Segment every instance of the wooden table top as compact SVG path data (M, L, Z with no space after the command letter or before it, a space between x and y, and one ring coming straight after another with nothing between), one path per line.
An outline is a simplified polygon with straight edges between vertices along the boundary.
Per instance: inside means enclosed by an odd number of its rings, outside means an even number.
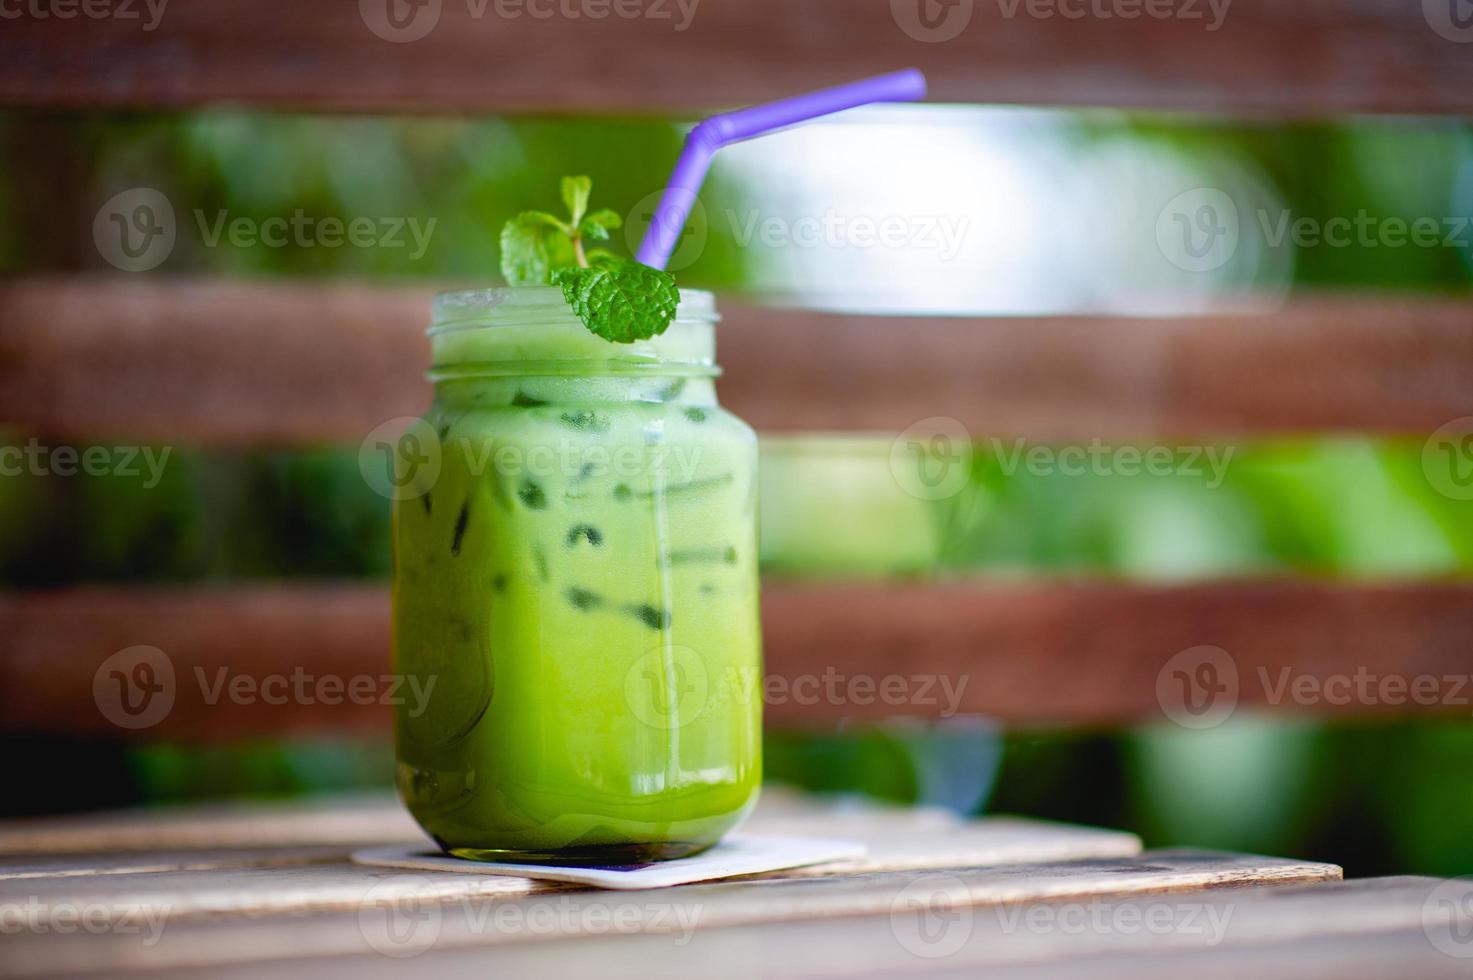
M1332 971L1338 976L1468 976L1473 967L1473 883L1409 877L1345 882L1334 865L1277 858L1183 850L1145 852L1130 834L1005 817L963 820L940 811L817 799L774 790L767 793L748 830L862 839L870 850L862 860L644 892L614 892L490 875L395 871L354 865L347 857L357 847L422 839L397 803L388 797L332 798L306 802L177 808L0 824L0 976L119 975L130 971L230 977L400 977L412 972L438 977L740 975L802 977L920 972L1062 976L1091 972L1136 976L1295 975Z

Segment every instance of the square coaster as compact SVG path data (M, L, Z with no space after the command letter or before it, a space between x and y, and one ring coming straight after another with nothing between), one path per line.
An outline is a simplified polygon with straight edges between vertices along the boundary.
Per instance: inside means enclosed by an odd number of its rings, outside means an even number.
M628 890L648 889L793 868L862 857L866 851L864 844L832 839L749 834L732 834L708 850L694 856L640 865L574 867L475 861L453 857L420 844L386 846L355 851L351 858L357 864L402 869L502 875L581 884L607 889Z

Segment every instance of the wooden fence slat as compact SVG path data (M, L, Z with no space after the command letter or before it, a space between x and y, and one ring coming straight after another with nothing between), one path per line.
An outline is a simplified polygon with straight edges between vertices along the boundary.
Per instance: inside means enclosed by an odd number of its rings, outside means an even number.
M974 435L1059 440L1219 437L1330 430L1422 435L1473 411L1473 301L1340 296L1300 300L1272 313L1222 313L1182 319L1071 316L1032 318L871 317L761 308L725 301L718 354L726 370L720 386L722 402L762 431L898 431L934 415L959 419ZM386 419L420 414L428 404L426 323L432 289L217 281L145 281L82 277L0 282L0 419L58 439L108 438L222 446L356 444Z
M763 595L768 719L780 725L821 725L848 718L985 714L1016 724L1084 724L1173 717L1186 680L1205 678L1214 692L1235 675L1236 694L1191 690L1207 707L1372 715L1424 711L1466 712L1473 697L1466 638L1473 635L1473 583L1365 584L1263 580L1166 587L1112 583L769 584ZM389 623L388 592L378 585L163 589L95 588L0 595L0 731L222 738L281 731L385 730ZM107 656L142 643L164 651L175 676L170 710L136 731L110 723L120 693L105 685L94 698L94 683ZM266 678L298 678L281 704L265 704ZM1222 648L1230 662L1215 654L1171 660L1201 645ZM355 698L348 684L367 677ZM163 671L153 668L150 684L162 683ZM232 696L223 679L249 696Z
M1169 0L1165 3L1098 4L1072 0L965 0L928 4L877 0L634 0L635 17L612 14L631 5L567 0L430 0L418 3L311 3L247 0L168 4L156 20L150 3L138 0L127 15L8 18L0 35L0 102L63 107L192 106L217 102L291 108L407 111L692 112L774 98L915 63L928 73L936 101L1098 105L1294 115L1364 112L1468 113L1473 110L1473 59L1467 58L1467 32L1431 5L1402 0L1285 3L1278 0ZM404 19L402 31L390 27L385 13L395 7Z
M155 942L142 942L138 934L92 928L71 938L23 933L10 939L9 960L21 975L59 975L107 966L116 970L255 963L276 959L382 952L412 953L494 947L491 957L524 944L557 948L618 932L627 943L641 936L684 937L679 946L726 929L800 922L816 926L838 919L869 918L866 927L883 935L891 955L907 956L906 921L935 901L936 911L968 909L987 928L1003 934L1010 919L998 907L1024 902L1060 901L1089 906L1156 895L1155 902L1203 908L1238 889L1336 882L1342 873L1334 864L1174 849L1135 857L792 880L780 876L693 885L642 893L567 889L520 879L439 872L396 874L350 865L42 880L28 891L0 886L0 896L44 922L56 907L95 909L94 917L158 924ZM393 909L431 927L385 933L382 915Z

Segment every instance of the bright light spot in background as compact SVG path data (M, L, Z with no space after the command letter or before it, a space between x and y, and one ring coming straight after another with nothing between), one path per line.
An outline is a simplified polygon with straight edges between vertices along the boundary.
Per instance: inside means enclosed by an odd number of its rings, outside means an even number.
M708 217L714 233L731 235L750 257L753 285L813 305L860 312L951 311L1042 312L1058 303L1060 250L1050 222L1059 183L1061 121L1045 114L1008 111L975 112L928 108L903 111L879 109L855 111L842 122L806 126L726 149L718 163L723 180L740 186L739 200L720 202ZM865 228L883 225L903 244L865 243ZM796 240L826 222L818 242Z
M1128 136L1084 144L1069 150L1069 183L1061 195L1072 203L1066 239L1073 254L1070 267L1078 277L1082 311L1121 314L1182 314L1229 306L1271 306L1280 301L1292 283L1295 259L1293 242L1276 232L1286 216L1281 196L1248 161L1219 151L1204 160L1162 144Z
M1048 314L1083 312L1180 313L1240 298L1248 289L1275 299L1292 280L1293 247L1265 249L1256 215L1277 210L1278 193L1243 161L1215 156L1210 165L1135 137L1096 144L1088 141L1074 114L1033 110L931 106L858 110L837 121L803 127L726 149L716 164L723 188L737 187L731 199L711 200L710 230L733 239L748 260L750 288L805 305L869 313ZM1210 213L1232 241L1218 249L1222 261L1195 261L1169 244L1178 231L1169 207L1175 198L1195 222L1202 205L1192 193L1200 188L1221 190L1215 199L1235 202ZM893 235L889 242L869 240L882 225Z

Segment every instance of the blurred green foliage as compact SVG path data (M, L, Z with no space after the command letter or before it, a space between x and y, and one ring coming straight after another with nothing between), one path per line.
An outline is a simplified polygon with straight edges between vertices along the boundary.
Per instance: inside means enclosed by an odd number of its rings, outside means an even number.
M98 205L117 191L143 185L163 190L178 213L180 240L161 273L488 281L494 276L500 220L525 207L554 207L559 174L591 174L601 203L631 213L659 187L680 146L681 128L663 120L313 118L217 111L187 115L4 113L0 125L0 274L108 269L89 236ZM1341 438L1239 446L1219 485L1197 475L1057 474L1008 464L1009 447L979 439L960 494L922 501L900 490L886 441L769 442L764 455L763 567L785 575L1101 574L1155 580L1285 572L1330 576L1466 575L1473 564L1473 507L1435 492L1420 443ZM1473 873L1473 847L1462 830L1473 817L1473 730L1460 718L1351 725L1238 717L1209 733L1150 727L1120 732L1007 732L972 719L929 725L903 723L830 733L769 732L768 774L815 789L1136 828L1149 842L1265 851L1343 862L1351 873ZM986 147L973 172L979 185L998 178L997 160L1044 174L1045 197L1023 201L1023 227L998 227L996 214L970 216L1009 255L1031 242L1040 276L1022 304L1101 302L1150 282L1123 240L1153 220L1160 203L1141 191L1141 173L1250 189L1245 199L1319 221L1356 214L1457 219L1473 214L1473 126L1449 120L1358 119L1335 124L1255 124L1132 115L917 107L888 116L948 130L955 153ZM388 507L362 481L352 446L293 453L211 453L175 447L162 477L0 477L0 585L15 588L97 582L388 575ZM213 747L12 741L23 784L56 785L44 800L13 793L0 812L388 785L390 750L380 743L313 741ZM1466 291L1473 279L1468 247L1334 247L1322 243L1229 271L1216 286ZM847 170L889 166L890 157L833 161L776 141L717 164L704 198L712 215L781 198L798 210L817 208ZM316 217L413 217L437 223L424 256L404 248L208 247L199 226L223 212L255 222L300 212ZM680 281L723 291L770 292L774 265L798 261L871 298L891 288L908 304L903 272L739 241L732 223L712 219L706 245ZM991 276L969 260L939 270L940 307L977 310L967 285ZM905 173L885 174L872 193L915 184ZM1057 216L1105 217L1092 234ZM79 770L99 775L63 785L49 774Z
M793 576L886 577L1079 573L1161 581L1272 573L1385 578L1473 573L1473 503L1440 494L1426 476L1430 461L1421 442L1345 439L1211 447L1224 466L1213 474L1195 448L1177 451L1171 472L1091 470L1074 473L1019 462L1017 445L979 442L974 453L957 458L970 477L957 494L937 501L912 497L896 478L889 439L848 437L843 439L764 439L762 455L762 558L765 571ZM358 453L338 449L309 452L209 453L171 448L156 487L146 475L19 475L0 480L0 585L23 587L73 582L311 577L386 577L389 572L389 505L363 480ZM1037 445L1053 459L1066 447Z

